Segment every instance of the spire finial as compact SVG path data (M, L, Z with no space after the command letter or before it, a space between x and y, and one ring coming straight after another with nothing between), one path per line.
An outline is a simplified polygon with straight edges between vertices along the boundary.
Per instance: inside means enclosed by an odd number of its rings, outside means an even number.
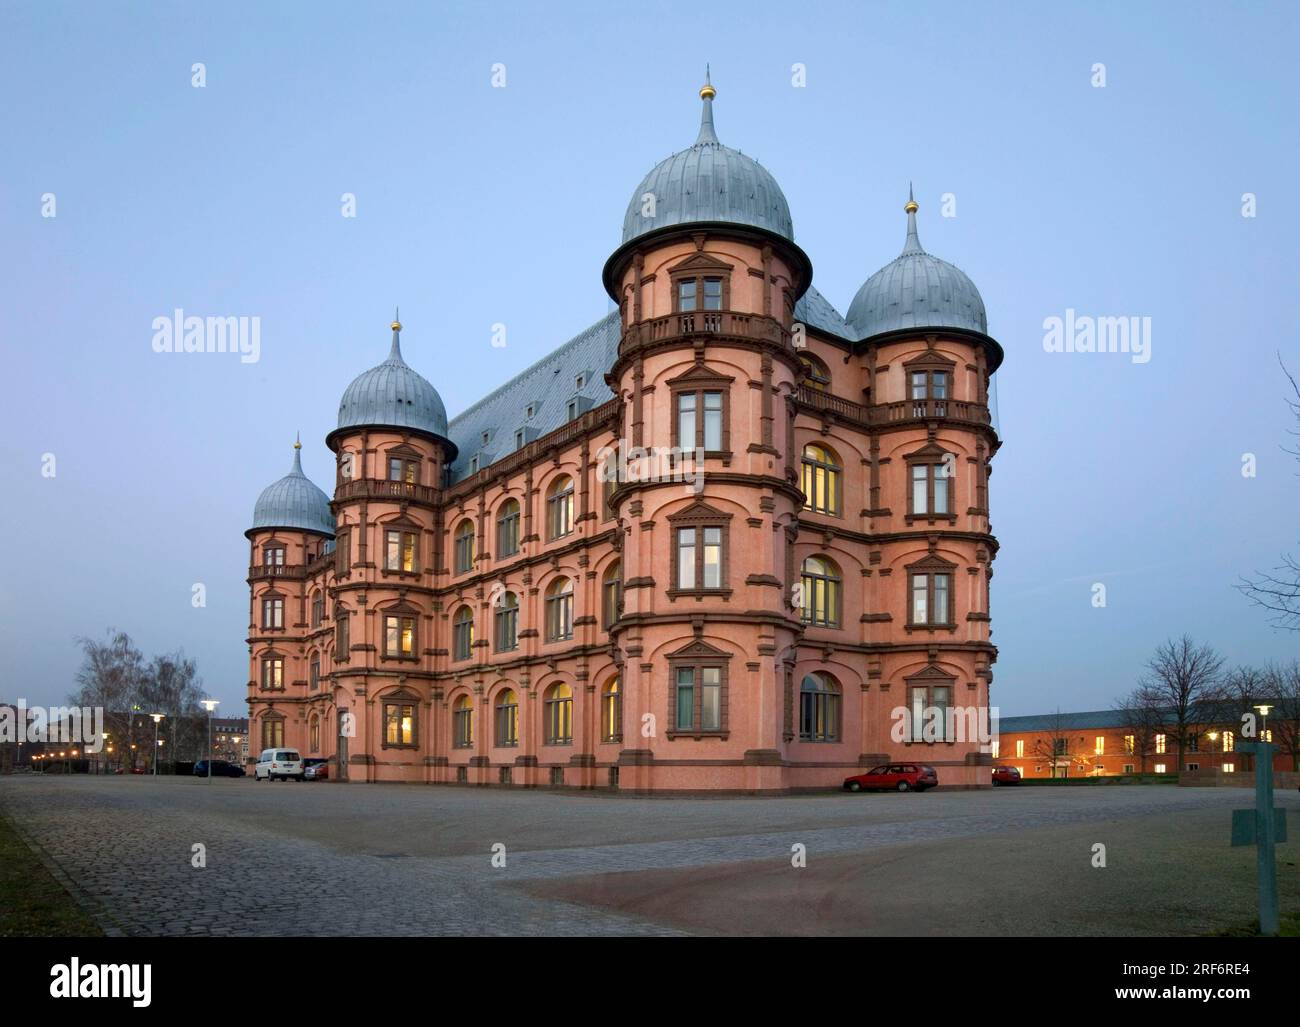
M302 446L300 440L300 432L296 432L295 437L294 450L301 450Z
M296 433L295 439L293 465L290 474L303 475L301 463L301 450L300 433Z
M716 90L711 85L709 69L706 63L706 81L699 91L703 106L699 133L695 145L708 144L720 144L713 126L712 103Z
M391 326L393 333L392 342L388 359L402 362L402 357L400 349L400 333L402 329L402 325L399 318L399 308L395 308L395 315Z
M904 207L908 217L908 227L905 245L902 251L903 255L915 253L925 253L920 243L917 230L916 213L919 208L913 197L913 193L911 183L909 183L909 198Z

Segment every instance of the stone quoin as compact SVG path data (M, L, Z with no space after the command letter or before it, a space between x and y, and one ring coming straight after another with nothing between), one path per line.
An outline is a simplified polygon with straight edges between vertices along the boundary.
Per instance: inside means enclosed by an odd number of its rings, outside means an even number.
M713 124L714 87L705 82L697 141L658 164L631 194L618 247L603 267L603 285L619 308L450 421L434 386L407 364L396 318L388 357L347 386L327 445L337 460L332 499L305 477L297 443L291 472L258 497L250 539L250 756L275 745L330 759L333 780L595 788L640 792L777 792L838 786L845 776L889 760L930 764L944 786L988 786L992 756L978 738L920 737L923 711L988 707L996 649L990 641L989 585L997 546L989 525L988 475L999 441L990 412L990 378L1003 359L972 281L922 248L909 190L904 250L861 287L844 318L812 287L811 260L794 241L790 209L775 179L753 159L720 143ZM692 474L607 473L613 453L682 451ZM890 735L901 708L916 726L899 741Z

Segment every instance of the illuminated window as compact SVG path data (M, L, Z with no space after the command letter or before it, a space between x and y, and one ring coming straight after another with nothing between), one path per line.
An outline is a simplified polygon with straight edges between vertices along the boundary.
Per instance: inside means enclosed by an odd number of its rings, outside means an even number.
M1000 740L996 739L991 742L991 757L996 760L1000 755Z
M315 691L319 689L320 672L320 658L318 654L313 654L310 662L309 681L309 687L311 691Z
M454 704L453 712L454 745L459 748L465 748L472 747L474 741L473 728L473 704L471 698L467 695L462 695Z
M264 719L262 723L262 749L279 748L284 745L284 718L277 716Z
M1135 750L1135 735L1124 735L1124 750L1126 754L1133 754Z
M514 746L518 744L518 704L516 693L511 689L507 688L501 692L497 699L495 710L496 716L496 745L501 746Z
M1165 763L1157 763L1154 768L1155 774L1162 774L1166 773L1167 768Z
M1095 747L1094 751L1096 755L1104 755L1104 736L1096 736L1095 741Z
M1156 754L1166 754L1166 736L1163 734L1158 734L1155 736Z
M602 727L602 742L620 742L622 738L622 700L619 682L619 678L615 677L605 685L602 695L602 709L601 713Z
M278 655L262 658L262 680L261 685L264 690L284 690L284 659Z
M1017 739L1015 745L1015 750L1016 758L1023 758L1024 754L1024 739Z
M416 533L407 531L389 530L385 534L385 569L393 571L412 572L416 571Z
M319 752L320 746L320 722L318 717L313 717L310 723L309 730L309 748L311 752Z
M1226 753L1234 751L1235 742L1233 732L1229 731L1224 731L1222 738L1222 751Z
M388 481L401 482L408 484L417 484L419 479L419 460L391 457L388 460Z
M415 704L408 702L385 702L383 708L386 746L412 746L416 745L415 730Z
M820 445L810 444L804 447L802 462L802 489L805 499L805 509L835 516L840 515L840 500L842 468L835 453L828 448Z
M572 690L568 684L558 683L549 688L544 699L544 735L546 744L570 744L572 740L573 699Z
M819 391L828 391L831 383L830 373L823 361L802 350L798 356L803 367L804 376L802 384L807 387Z
M415 657L415 620L414 616L396 615L385 615L384 620L384 655L388 657Z
M826 557L810 556L803 563L801 575L803 594L802 618L805 623L829 627L838 627L840 622L840 602L842 581L838 567Z
M1235 773L1235 763L1225 763L1221 766L1224 773Z

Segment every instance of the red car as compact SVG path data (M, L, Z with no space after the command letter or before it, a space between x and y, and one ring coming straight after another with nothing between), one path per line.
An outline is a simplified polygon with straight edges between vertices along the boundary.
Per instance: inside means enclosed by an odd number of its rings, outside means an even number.
M1017 768L1009 766L995 766L992 772L992 781L994 785L1012 785L1019 784L1021 780L1021 774Z
M851 792L881 790L896 790L902 792L913 790L919 792L937 786L937 774L933 768L922 765L905 763L882 765L874 768L866 773L847 778L843 784L843 789Z

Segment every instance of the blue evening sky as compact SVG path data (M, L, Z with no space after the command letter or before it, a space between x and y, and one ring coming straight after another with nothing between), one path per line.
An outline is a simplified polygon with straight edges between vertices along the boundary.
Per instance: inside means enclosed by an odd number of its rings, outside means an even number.
M1232 662L1290 658L1300 638L1276 630L1232 588L1239 575L1271 567L1297 543L1298 465L1279 450L1291 425L1275 350L1300 371L1297 337L1297 4L648 3L626 4L72 3L4 1L0 14L0 332L5 372L0 448L4 474L1 698L53 703L68 695L79 660L74 637L123 628L149 653L184 646L227 715L244 712L247 526L258 490L289 470L294 432L302 430L306 473L327 488L333 479L325 438L347 382L386 355L393 307L400 303L406 359L436 385L453 415L609 310L599 279L632 191L654 162L694 141L704 63L712 62L719 138L761 160L782 185L819 288L843 313L860 283L902 248L907 182L915 182L923 245L964 269L979 287L1007 359L998 379L1003 444L990 485L994 529L1002 544L993 585L994 701L1006 714L1103 707L1130 688L1154 645L1181 631L1217 645ZM155 355L150 322L179 308L196 315L259 315L263 356L253 365L228 355ZM1043 352L1043 320L1069 308L1090 316L1151 316L1153 358ZM357 218L340 216L342 193L356 194ZM491 347L492 323L508 326L508 346ZM1258 217L1241 217L1244 192L1258 196ZM206 88L191 87L192 63L206 64ZM1092 607L1092 583L1107 585L1108 606ZM940 217L942 194L956 195L956 218ZM1257 454L1258 476L1242 477L1243 453ZM207 585L207 607L191 606L193 583ZM57 217L40 216L44 193L56 194ZM43 453L56 455L57 477L41 476ZM490 85L495 62L506 65L506 89ZM791 86L794 63L806 64L806 88ZM1092 87L1093 64L1105 64L1106 87Z

